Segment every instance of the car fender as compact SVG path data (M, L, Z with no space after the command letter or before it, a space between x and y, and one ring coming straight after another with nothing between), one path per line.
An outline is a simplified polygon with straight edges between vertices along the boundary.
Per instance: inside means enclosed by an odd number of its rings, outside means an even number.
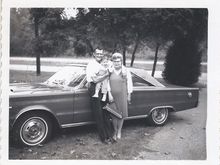
M52 111L48 108L46 106L40 105L34 105L32 106L28 106L20 110L20 111L16 116L14 121L13 124L14 126L14 124L20 116L27 112L40 111L38 110L43 111L50 113L54 118L55 118L58 123L60 122L56 119L56 118Z
M172 109L175 113L175 108L172 106L155 106L157 107L153 107L149 112L148 114L149 116L152 112L152 111L156 109L167 108Z

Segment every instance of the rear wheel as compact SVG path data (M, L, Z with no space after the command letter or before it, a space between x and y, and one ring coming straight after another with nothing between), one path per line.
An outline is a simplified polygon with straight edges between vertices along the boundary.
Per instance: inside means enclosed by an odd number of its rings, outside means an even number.
M169 111L168 108L158 108L153 110L148 118L148 120L151 125L160 126L161 126L165 124L167 120L169 115Z
M46 114L36 113L29 113L22 116L21 116L15 124L13 131L14 137L15 142L16 142L22 145L33 146L35 146L46 141L47 140L51 137L52 129L52 125L51 120Z

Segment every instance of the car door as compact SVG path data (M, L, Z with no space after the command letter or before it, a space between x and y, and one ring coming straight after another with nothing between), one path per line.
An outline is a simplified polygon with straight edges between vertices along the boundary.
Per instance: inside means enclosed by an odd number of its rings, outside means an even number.
M92 116L92 112L90 106L90 101L88 91L88 89L86 85L86 78L84 74L84 78L83 78L81 83L79 84L78 88L75 89L74 98L74 122L77 123L81 124L86 123L84 124L89 123L93 121Z
M148 91L151 91L155 89L155 86L146 81L140 77L132 73L131 75L132 75L133 88L133 92L131 96L131 104L129 104L128 109L128 116L130 117L135 116L146 115L147 110L151 107L149 102L149 98L150 98L152 93Z

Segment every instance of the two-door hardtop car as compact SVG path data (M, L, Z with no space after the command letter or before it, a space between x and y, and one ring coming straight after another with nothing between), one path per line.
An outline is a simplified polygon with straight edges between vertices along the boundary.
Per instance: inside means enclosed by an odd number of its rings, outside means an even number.
M23 145L34 146L44 142L49 139L55 126L62 128L74 127L94 123L91 110L90 108L85 71L86 66L76 65L72 65L63 68L43 83L37 84L30 84L18 83L10 84L9 115L9 120L10 134L15 141ZM154 78L148 75L146 70L130 68L132 75L133 86L133 91L131 99L131 103L128 108L128 115L127 119L147 118L150 123L159 126L163 125L167 121L169 113L193 108L198 105L199 88L173 87L166 87Z

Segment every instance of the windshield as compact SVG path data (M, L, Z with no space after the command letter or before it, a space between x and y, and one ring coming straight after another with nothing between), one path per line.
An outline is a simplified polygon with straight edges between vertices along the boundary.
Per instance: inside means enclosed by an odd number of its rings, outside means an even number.
M80 83L83 79L85 75L85 69L83 67L78 67L70 66L66 67L65 67L56 73L44 83L50 86L68 86L75 87L80 84Z

